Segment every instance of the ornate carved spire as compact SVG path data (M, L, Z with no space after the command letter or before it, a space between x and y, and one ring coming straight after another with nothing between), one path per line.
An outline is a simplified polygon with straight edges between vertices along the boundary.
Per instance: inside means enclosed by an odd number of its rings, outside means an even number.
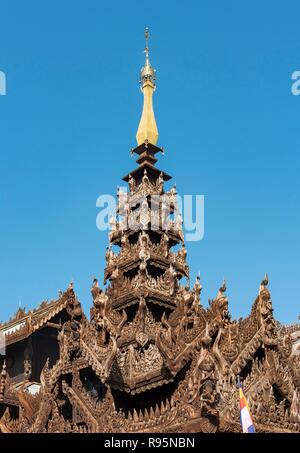
M145 29L146 46L144 51L146 56L145 63L141 70L140 77L141 90L142 90L144 97L144 102L142 114L138 129L136 136L138 146L147 140L154 145L157 143L158 137L158 131L155 119L153 108L153 104L152 97L157 85L155 83L156 79L155 70L152 68L149 57L149 45L148 47L149 33L148 28Z

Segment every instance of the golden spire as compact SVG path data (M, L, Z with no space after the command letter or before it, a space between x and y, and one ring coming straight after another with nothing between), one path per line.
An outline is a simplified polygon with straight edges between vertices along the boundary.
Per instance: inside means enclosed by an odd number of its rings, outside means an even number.
M152 97L156 87L155 81L156 79L155 71L152 67L150 63L149 56L149 49L148 45L149 35L149 31L146 27L145 32L146 46L144 51L146 57L145 64L141 70L140 77L141 90L142 90L144 97L144 101L142 114L138 129L136 136L137 141L138 145L142 144L146 140L155 145L158 139L158 132L154 114L153 107Z

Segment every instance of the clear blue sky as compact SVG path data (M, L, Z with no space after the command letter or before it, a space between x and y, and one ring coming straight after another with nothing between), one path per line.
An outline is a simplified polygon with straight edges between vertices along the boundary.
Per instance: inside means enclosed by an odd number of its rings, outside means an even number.
M91 305L90 286L94 274L102 279L107 235L96 230L96 198L103 193L114 193L123 176L135 167L128 150L134 146L142 100L138 85L139 70L143 62L143 29L150 26L152 64L157 68L158 86L155 96L155 111L160 134L159 144L165 147L166 155L160 158L159 166L173 176L180 193L205 195L205 237L200 243L188 243L188 257L193 277L200 268L203 282L202 303L214 297L223 277L227 279L231 314L237 318L248 314L265 271L269 272L270 286L276 317L283 322L296 322L300 313L299 288L299 230L300 98L291 94L291 74L300 68L300 1L279 2L203 1L148 1L25 1L5 0L1 2L0 53L0 69L7 75L7 96L0 96L0 319L5 320L18 308L19 299L26 308L33 308L45 299L56 298L58 289L64 290L72 278L75 282L75 289L86 310Z

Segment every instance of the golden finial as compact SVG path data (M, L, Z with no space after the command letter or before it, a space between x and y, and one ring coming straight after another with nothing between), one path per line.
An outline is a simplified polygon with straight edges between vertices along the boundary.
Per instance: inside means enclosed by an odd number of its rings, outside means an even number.
M149 30L147 26L145 29L145 40L146 44L145 49L144 51L146 55L146 59L149 58Z
M144 51L146 58L145 65L141 68L140 79L141 89L144 95L144 101L143 110L141 118L136 137L138 145L143 144L146 140L151 143L155 145L158 139L158 132L154 114L153 107L152 97L156 87L155 80L156 82L156 77L155 70L152 68L149 57L149 30L147 27L145 30L145 47Z
M156 71L152 68L149 57L149 39L150 35L148 27L146 27L145 30L145 47L144 51L145 55L145 64L143 68L141 69L140 80L142 91L145 83L150 81L153 85L154 90L155 88L155 83L156 77L155 73Z

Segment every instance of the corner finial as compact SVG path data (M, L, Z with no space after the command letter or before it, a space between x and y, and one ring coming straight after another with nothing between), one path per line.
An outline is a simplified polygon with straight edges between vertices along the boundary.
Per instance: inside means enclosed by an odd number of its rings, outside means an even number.
M261 282L259 289L259 293L260 295L262 291L268 286L269 282L268 274L266 272L264 278Z
M227 289L227 283L225 277L223 280L222 286L220 287L220 291L223 293L225 293Z

